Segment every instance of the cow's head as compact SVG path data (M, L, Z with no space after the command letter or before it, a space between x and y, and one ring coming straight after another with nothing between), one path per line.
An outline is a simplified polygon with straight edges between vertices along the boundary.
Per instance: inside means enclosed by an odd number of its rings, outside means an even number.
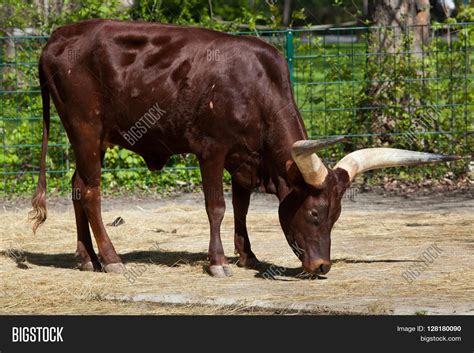
M294 252L302 262L304 270L311 273L324 274L330 270L331 264L330 255L331 231L341 212L341 202L342 198L355 176L365 171L373 169L399 166L416 165L456 160L460 156L450 156L386 148L372 148L359 150L349 154L337 163L333 170L328 169L316 154L318 150L342 140L344 138L334 138L325 140L311 141L305 140L296 142L292 148L292 155L293 159L287 162L287 178L291 188L290 193L280 202L279 213L280 222L288 242Z

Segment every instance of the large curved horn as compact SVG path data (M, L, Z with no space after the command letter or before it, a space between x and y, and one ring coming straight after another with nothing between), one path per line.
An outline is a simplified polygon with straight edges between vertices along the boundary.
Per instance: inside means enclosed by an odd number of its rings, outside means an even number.
M293 159L301 172L306 183L316 187L320 186L324 181L328 172L326 167L320 159L315 153L320 150L343 140L345 137L337 137L333 138L318 140L301 140L294 143L291 151Z
M351 181L359 174L369 170L380 168L403 166L409 166L420 165L430 163L436 163L457 160L462 158L460 156L435 154L390 148L369 148L356 151L349 154L339 161L333 169L340 168L345 169L348 173Z

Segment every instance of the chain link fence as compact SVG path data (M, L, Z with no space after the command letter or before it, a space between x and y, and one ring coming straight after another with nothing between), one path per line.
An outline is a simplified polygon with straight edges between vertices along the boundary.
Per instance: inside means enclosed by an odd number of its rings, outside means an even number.
M470 154L473 146L474 76L473 64L474 22L424 27L357 27L316 30L289 30L243 33L236 34L256 35L280 49L287 59L296 101L310 136L316 138L347 134L347 142L324 151L323 156L329 165L352 150L365 147L385 146L443 153ZM42 113L37 64L41 49L47 41L47 37L23 36L19 37L0 37L0 193L29 192L35 189L41 147ZM127 150L116 147L107 151L103 173L103 186L105 191L125 188L162 191L169 188L191 189L200 181L197 159L191 155L174 156L162 172L149 172L141 157ZM58 191L70 191L70 180L74 171L73 153L55 110L53 108L47 162L49 188ZM448 171L443 166L429 169L415 168L414 176L437 177ZM459 176L466 172L468 160L449 169ZM417 34L425 33L425 39L420 44ZM400 168L392 172L402 174L407 172Z

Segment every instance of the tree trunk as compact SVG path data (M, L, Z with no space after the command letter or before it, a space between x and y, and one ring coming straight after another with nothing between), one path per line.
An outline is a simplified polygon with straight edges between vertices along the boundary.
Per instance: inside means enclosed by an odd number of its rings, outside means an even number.
M418 70L420 61L424 56L424 45L428 44L429 36L430 7L429 0L368 0L368 14L374 28L369 29L368 38L367 74L366 100L362 102L363 109L359 115L359 122L372 133L382 134L374 140L369 142L381 145L394 142L394 137L385 134L396 131L403 119L413 116L412 108L420 104L420 99L415 95L411 94L411 89L416 88L417 82L405 81L406 77L412 79L422 75Z
M212 0L208 0L208 6L209 16L212 20L213 18L213 13Z
M292 7L291 0L286 0L284 1L283 16L283 25L284 27L288 27L291 21Z
M13 39L13 28L3 27L5 28L0 28L0 36L6 37L0 43L3 47L0 51L3 50L4 53L0 52L0 60L4 63L13 63L15 60L15 43ZM6 65L1 68L0 73L0 83L4 90L13 90L16 88L14 82L11 78L15 70L13 66L9 65ZM6 4L2 6L2 11L4 11L3 17L7 18L12 15L13 11L11 7Z
M429 37L428 27L430 19L430 5L429 0L370 0L368 6L368 14L373 26L382 27L393 27L387 30L382 28L375 30L377 34L371 36L371 49L382 52L394 53L401 50L406 42L407 36L412 36L409 47L413 55L421 57L423 44L427 44Z

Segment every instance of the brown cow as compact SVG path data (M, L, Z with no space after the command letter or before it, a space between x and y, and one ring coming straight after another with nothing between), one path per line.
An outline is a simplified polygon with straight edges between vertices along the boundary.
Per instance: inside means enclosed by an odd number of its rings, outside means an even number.
M210 224L210 242L209 249L210 271L214 276L230 276L231 272L221 243L220 227L225 211L222 183L224 167L232 176L232 193L235 223L235 251L240 255L238 266L253 268L259 263L251 249L246 226L246 218L251 191L259 186L280 198L279 217L286 238L308 272L326 274L330 268L330 232L341 212L341 198L355 176L369 169L455 160L459 157L382 148L361 150L351 153L339 162L333 170L327 169L315 152L342 139L309 141L293 97L286 61L274 47L254 37L234 36L205 29L160 24L125 22L106 20L90 20L62 27L54 31L40 58L39 70L43 104L43 134L40 175L36 192L32 200L34 231L46 218L46 188L45 161L49 129L50 93L73 148L76 160L76 170L72 179L73 190L80 190L80 197L73 198L78 237L77 250L84 270L101 270L102 266L94 250L89 229L90 224L106 272L122 272L123 266L108 236L101 217L100 183L102 159L108 145L119 145L142 156L151 170L161 169L173 154L192 153L199 159L207 213Z

